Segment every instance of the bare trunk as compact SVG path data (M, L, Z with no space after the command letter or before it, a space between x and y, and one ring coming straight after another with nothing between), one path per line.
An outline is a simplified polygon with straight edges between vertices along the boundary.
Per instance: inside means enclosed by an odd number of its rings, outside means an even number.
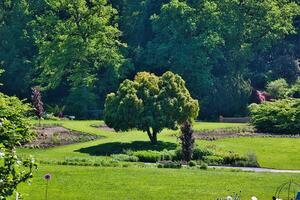
M150 127L147 131L148 136L151 142L151 144L157 144L157 132L153 130L151 134L151 132Z

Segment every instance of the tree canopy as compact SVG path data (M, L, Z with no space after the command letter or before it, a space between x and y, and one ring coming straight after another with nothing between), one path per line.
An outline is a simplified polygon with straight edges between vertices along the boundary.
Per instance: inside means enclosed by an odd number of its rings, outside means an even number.
M65 106L66 115L75 115L79 118L92 118L91 114L103 110L106 95L117 90L119 84L126 79L132 79L139 71L146 71L160 75L168 71L179 74L186 82L186 86L194 97L200 101L202 106L200 117L204 119L216 119L219 115L228 116L244 116L247 112L247 106L251 100L250 94L257 90L265 90L268 83L281 78L285 79L288 84L294 84L300 75L299 61L300 57L300 2L284 0L251 0L245 1L235 0L90 0L2 0L0 4L0 64L6 71L0 79L5 85L0 90L6 94L30 99L30 87L41 86L44 100L46 104Z
M108 126L113 128L117 131L126 131L135 128L143 131L147 133L152 143L157 143L157 133L161 132L164 128L175 129L184 122L188 120L190 121L196 118L198 115L199 110L198 101L193 99L190 95L189 91L185 88L185 83L181 77L171 72L166 72L160 77L150 73L144 72L140 72L135 77L133 81L125 80L120 86L117 92L109 94L106 99L105 106L105 122Z

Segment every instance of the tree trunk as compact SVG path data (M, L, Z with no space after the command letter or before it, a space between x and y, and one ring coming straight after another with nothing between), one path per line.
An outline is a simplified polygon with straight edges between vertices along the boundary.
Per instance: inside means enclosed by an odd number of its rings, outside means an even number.
M157 132L153 130L151 134L151 132L150 127L147 131L148 136L151 142L151 144L157 144Z

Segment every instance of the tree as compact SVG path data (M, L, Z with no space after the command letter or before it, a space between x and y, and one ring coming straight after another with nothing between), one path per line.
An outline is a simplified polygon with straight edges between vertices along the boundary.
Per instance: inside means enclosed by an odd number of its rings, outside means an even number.
M36 52L31 32L27 25L32 19L32 14L28 11L29 7L28 0L1 0L0 3L0 53L0 63L5 71L5 73L1 78L1 82L5 85L1 88L3 92L9 95L16 95L23 98L29 97L30 87L32 83L31 74L34 67L33 58Z
M44 112L43 104L42 99L41 92L39 87L33 87L32 90L32 101L35 113L39 120L40 121L43 116Z
M193 135L193 131L191 125L192 124L188 121L185 121L181 126L181 134L179 138L180 138L181 142L182 149L182 153L184 161L188 162L192 159L193 153L193 151L195 139Z
M105 0L95 0L91 1L87 0L62 0L60 1L54 0L44 1L44 11L38 14L36 18L30 23L34 33L35 42L39 52L36 56L36 73L38 74L36 81L46 90L54 89L64 85L67 90L69 95L73 95L73 91L79 88L87 88L93 95L106 93L103 96L117 88L120 79L124 77L132 66L128 60L124 58L123 53L126 48L126 44L120 42L119 39L122 33L118 30L117 21L117 11ZM65 110L70 110L67 104ZM108 81L105 77L111 77ZM103 84L107 88L102 88ZM80 99L74 99L73 100L80 101ZM67 100L73 97L68 97Z
M223 80L229 77L233 79L237 77L244 82L248 82L249 78L249 74L250 64L259 60L261 54L269 51L274 43L288 35L295 33L295 28L293 25L293 20L300 12L299 6L295 3L281 0L273 0L259 1L255 0L245 1L240 1L230 0L226 1L212 0L205 0L201 1L197 0L187 1L172 0L162 6L160 13L152 16L152 27L154 34L154 38L148 44L145 52L147 65L162 70L170 70L180 75L185 79L192 94L203 102L203 107L215 107L212 103L210 92L217 90L223 90L216 87L220 87L219 80ZM246 105L242 102L244 110L236 109L232 110L229 115L237 115L246 111ZM236 99L232 98L227 103L229 108L234 107L236 103ZM215 113L227 114L217 108ZM205 113L204 117L213 113Z
M161 132L164 128L175 129L185 121L190 121L197 117L199 110L198 101L193 99L190 95L189 91L186 89L184 80L178 75L168 72L164 73L161 77L145 72L140 72L135 77L133 81L125 80L120 86L117 92L109 94L106 99L105 106L105 122L108 126L113 128L117 131L126 131L135 128L147 132L149 138L152 144L157 143L157 134Z

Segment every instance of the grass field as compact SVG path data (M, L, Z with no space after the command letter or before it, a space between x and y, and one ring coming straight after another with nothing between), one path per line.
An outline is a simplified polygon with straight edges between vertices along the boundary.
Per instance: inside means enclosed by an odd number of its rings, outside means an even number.
M22 185L19 189L24 196L24 199L44 199L45 189L45 180L43 180L43 175L50 172L53 176L49 185L49 200L66 199L78 199L91 200L95 199L112 200L134 200L147 199L151 200L184 199L211 200L237 192L242 191L243 199L250 199L251 196L255 195L261 200L266 200L270 199L280 184L291 179L300 180L300 174L280 174L258 173L235 172L225 171L215 171L211 170L205 171L201 170L175 169L139 168L115 168L60 166L42 166L35 176L31 185Z
M174 169L140 168L135 167L121 168L87 167L54 165L40 165L39 170L35 173L32 185L23 184L18 190L24 195L24 199L44 199L45 180L41 177L47 172L53 175L49 188L49 199L171 199L194 199L215 199L241 190L244 198L249 200L252 195L260 197L259 199L270 199L280 184L291 179L300 182L300 174L282 174L237 172L218 170ZM46 149L18 149L19 154L34 155L36 159L45 161L54 160L62 160L66 158L79 157L94 159L100 159L106 155L99 153L106 150L111 151L120 148L135 148L152 149L146 134L138 131L132 131L124 133L118 133L106 131L90 126L103 123L99 121L46 121L42 123L58 123L69 129L103 136L103 138L93 141ZM257 155L260 166L279 169L300 169L300 139L288 138L229 138L215 141L196 141L200 145L214 144L228 150L233 150L242 153L253 152ZM175 136L171 136L179 131L164 130L158 137L161 146L155 148L173 149L178 142ZM242 124L231 124L198 122L194 125L196 130L239 126Z

